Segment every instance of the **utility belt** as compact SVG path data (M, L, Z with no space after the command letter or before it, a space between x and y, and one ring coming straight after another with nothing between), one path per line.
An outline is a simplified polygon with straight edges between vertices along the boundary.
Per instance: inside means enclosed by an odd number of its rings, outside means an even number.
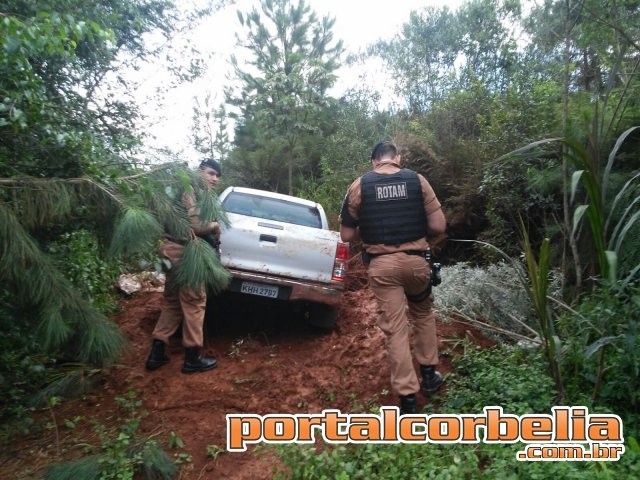
M406 255L414 255L423 258L427 260L427 254L428 250L402 250L395 252L374 253L370 253L363 249L362 254L362 262L366 265L370 265L372 258L379 257L383 255L390 255L394 253L403 253Z
M425 258L430 267L431 272L430 279L424 292L416 295L407 295L407 299L412 302L421 302L431 294L432 287L437 286L441 283L441 263L433 261L432 253L430 247L425 250L410 250L394 252L376 253L370 253L365 250L362 251L362 259L364 264L368 266L368 265L373 258L383 255L395 253L403 253L407 255L413 255Z
M169 235L166 235L164 236L165 240L184 246L187 244L187 240L185 239L178 239Z
M364 265L368 265L373 258L384 255L399 253L403 253L409 255L419 256L425 258L427 251L423 250L409 250L393 252L375 253L370 253L363 249L362 254L362 258Z
M199 236L210 245L219 255L220 249L221 242L217 240L214 235L210 234L205 235ZM184 246L189 242L185 239L177 239L169 235L165 235L165 239L171 242Z

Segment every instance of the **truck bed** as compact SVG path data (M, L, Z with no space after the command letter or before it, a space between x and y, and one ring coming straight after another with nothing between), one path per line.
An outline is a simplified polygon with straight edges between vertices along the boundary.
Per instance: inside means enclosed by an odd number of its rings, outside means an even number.
M299 198L252 189L229 187L219 196L230 222L230 226L223 229L221 237L221 262L234 275L229 289L235 292L288 301L310 302L335 308L339 304L344 286L343 276L346 262L341 263L336 273L338 244L342 245L338 233L329 229L324 211L319 204Z

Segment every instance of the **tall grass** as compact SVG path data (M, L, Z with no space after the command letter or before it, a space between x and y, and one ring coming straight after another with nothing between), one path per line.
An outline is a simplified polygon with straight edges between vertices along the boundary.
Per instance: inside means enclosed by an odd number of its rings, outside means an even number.
M526 295L534 313L533 317L534 321L533 325L536 335L534 341L543 345L550 372L554 378L560 401L564 396L564 389L561 371L561 344L560 337L556 334L554 324L555 318L550 304L549 287L550 270L549 263L549 239L543 239L537 259L534 253L528 233L521 218L520 224L526 270L522 268L519 261L510 257L502 250L488 243L471 240L454 240L461 242L471 242L481 244L494 250L506 260L512 267L515 278L512 277L512 284L515 279ZM568 308L566 304L559 298L552 298L556 304Z
M528 274L528 281L526 289L536 313L540 335L543 340L545 353L558 393L559 400L564 399L564 387L560 362L561 352L561 344L560 337L556 334L553 315L548 299L549 273L549 239L545 237L541 243L538 259L536 259L524 222L520 219L521 230L523 238L524 251Z

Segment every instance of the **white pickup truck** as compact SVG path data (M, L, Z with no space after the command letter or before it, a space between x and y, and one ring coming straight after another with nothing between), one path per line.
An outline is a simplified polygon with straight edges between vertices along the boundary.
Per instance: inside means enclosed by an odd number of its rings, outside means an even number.
M341 300L346 275L349 245L340 241L339 233L329 229L325 212L320 204L296 197L254 189L238 187L227 187L219 197L230 222L229 227L223 228L221 236L221 263L233 274L228 290L237 293L295 303L303 307L311 324L327 328L335 326L338 306Z

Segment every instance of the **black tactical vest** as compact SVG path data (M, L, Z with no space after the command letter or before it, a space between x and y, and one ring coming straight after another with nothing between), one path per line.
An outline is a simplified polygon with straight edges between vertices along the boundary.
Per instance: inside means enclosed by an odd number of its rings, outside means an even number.
M397 245L426 237L427 222L422 191L418 175L410 169L403 169L394 174L381 174L374 172L369 172L361 177L361 202L359 216L359 222L361 238L366 243L371 245L376 244Z

